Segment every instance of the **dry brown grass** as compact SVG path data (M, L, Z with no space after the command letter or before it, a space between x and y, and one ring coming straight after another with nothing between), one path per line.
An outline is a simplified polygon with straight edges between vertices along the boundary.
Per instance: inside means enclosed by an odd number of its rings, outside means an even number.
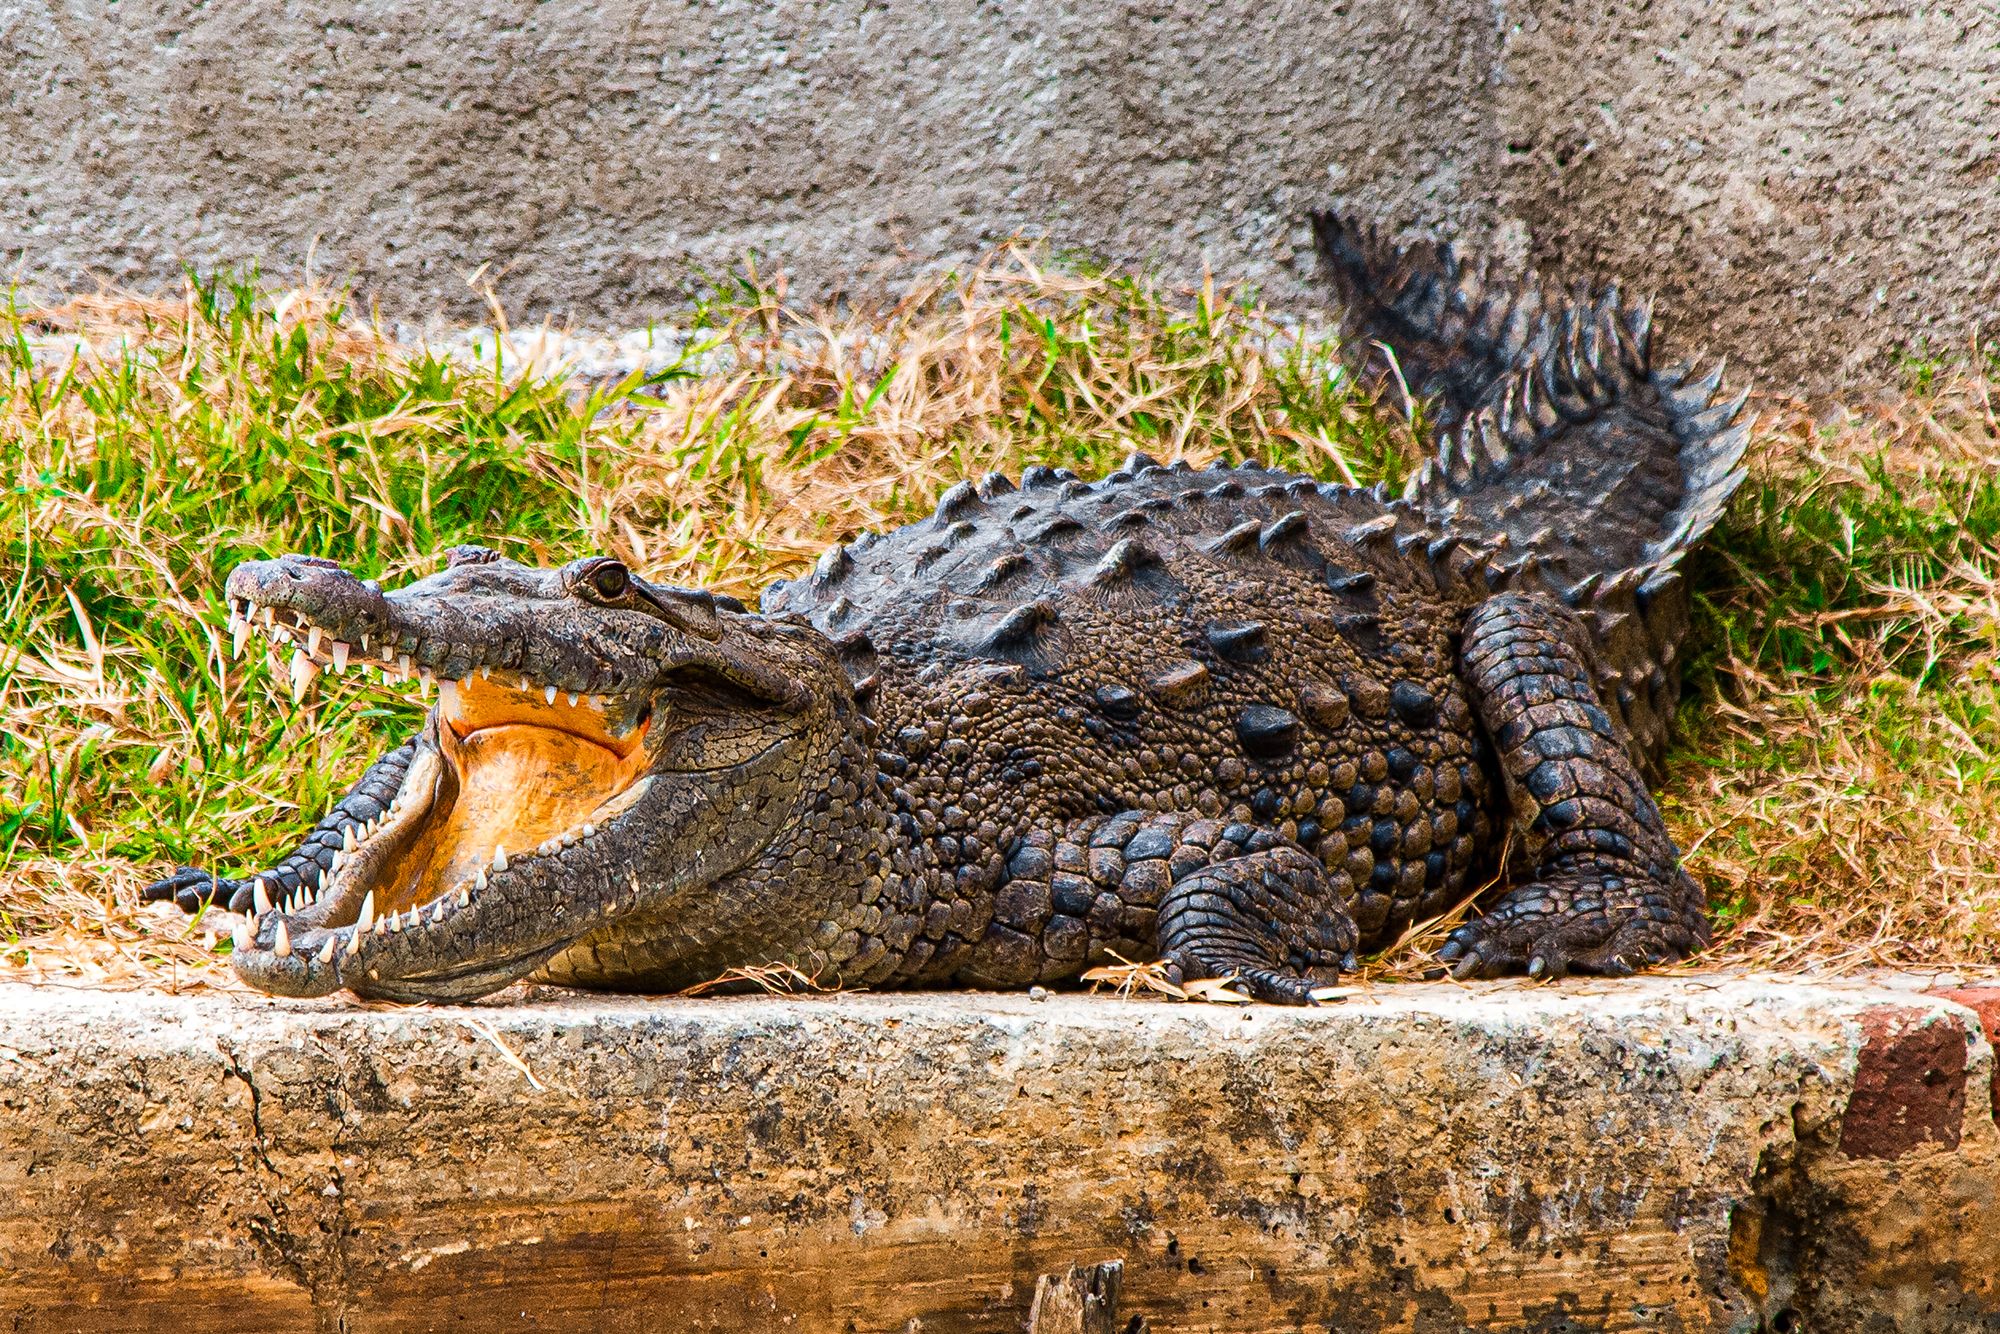
M210 927L137 902L138 885L191 852L261 863L276 854L411 713L346 683L323 683L318 707L294 713L265 669L230 667L215 649L220 576L243 555L311 548L392 576L426 567L453 540L484 540L544 561L607 549L655 577L749 595L842 537L903 522L956 478L1043 461L1100 472L1133 446L1167 459L1251 454L1332 477L1395 476L1415 452L1410 423L1328 379L1329 354L1224 292L1157 294L1122 279L1047 270L1030 251L1013 250L885 309L814 315L758 290L702 312L731 369L580 399L576 393L437 367L364 323L333 319L324 293L261 298L224 317L213 298L92 297L22 317L23 335L70 331L107 352L67 373L0 361L0 456L13 460L3 578L14 588L0 637L0 968L18 976L112 985L231 985ZM2000 902L2000 798L1995 798L1996 632L1993 378L1978 357L1903 398L1816 423L1798 403L1763 403L1750 486L1704 565L1706 655L1664 805L1724 927L1708 963L1835 970L1879 964L1984 964L1995 957L1992 908ZM1420 974L1448 923L1436 924L1369 968L1370 980Z
M833 541L897 525L929 507L944 486L993 469L1016 475L1030 461L1099 468L1138 447L1166 462L1280 452L1339 469L1359 439L1377 458L1413 452L1406 422L1379 416L1364 398L1318 393L1309 422L1293 411L1301 386L1274 378L1273 365L1297 340L1256 311L1209 290L1174 310L1144 305L1124 282L1047 269L1030 249L1009 247L961 279L924 285L890 308L831 316L787 309L774 294L736 313L727 337L740 365L730 373L673 383L645 412L642 428L617 447L616 484L599 498L593 541L668 579L752 597L772 576L805 566ZM670 512L675 522L647 524L647 518ZM1097 323L1089 316L1114 311L1121 317Z
M1726 929L1710 958L1757 967L1846 971L1869 966L1993 966L2000 951L2000 555L2000 429L1995 429L1993 364L1979 357L1905 396L1816 420L1799 402L1769 404L1754 445L1752 489L1717 541L1714 680L1703 694L1698 728L1682 742L1665 806L1692 869L1725 908ZM1845 570L1849 585L1826 606L1796 596L1801 577L1832 579Z

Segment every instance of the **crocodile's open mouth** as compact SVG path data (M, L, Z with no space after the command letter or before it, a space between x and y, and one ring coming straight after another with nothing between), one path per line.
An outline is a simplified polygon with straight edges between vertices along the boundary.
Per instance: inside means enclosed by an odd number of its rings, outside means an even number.
M436 681L393 645L371 653L368 644L336 641L298 612L243 602L235 605L237 649L254 630L290 656L295 693L320 670L374 669L391 685L414 679L439 696L390 808L351 830L323 883L276 903L260 882L253 911L239 933L238 950L268 949L281 959L298 955L328 965L362 954L366 938L441 926L472 907L494 878L589 840L632 808L651 786L646 741L654 723L654 695L577 695L509 670L480 666L458 680Z

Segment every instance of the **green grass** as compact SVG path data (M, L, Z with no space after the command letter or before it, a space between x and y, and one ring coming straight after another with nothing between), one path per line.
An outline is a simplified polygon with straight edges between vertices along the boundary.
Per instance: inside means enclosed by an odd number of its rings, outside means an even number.
M1903 397L1865 410L1809 417L1795 404L1770 412L1753 455L1751 475L1721 526L1689 566L1698 597L1690 691L1668 808L1686 843L1704 839L1693 865L1710 886L1720 922L1738 927L1738 947L1763 962L1995 962L2000 898L2000 439L1992 407L2000 366L1988 354L1906 365Z
M1256 457L1326 479L1400 481L1415 456L1413 425L1355 390L1327 345L1290 336L1240 293L1165 292L1125 275L1038 267L1032 254L1012 251L886 308L827 317L794 309L748 278L724 286L677 322L699 333L688 360L655 375L597 388L508 375L397 347L321 293L271 293L246 280L200 278L175 299L102 298L0 315L0 839L0 964L79 976L150 978L214 959L209 933L136 899L139 884L183 860L229 868L272 862L417 712L348 678L323 678L300 708L269 663L226 658L222 577L239 560L305 550L390 580L434 567L444 547L476 541L543 564L606 550L659 578L747 595L833 541L909 519L958 477L1042 461L1097 475L1137 447L1167 458ZM1753 479L1695 572L1703 590L1692 691L1665 806L1728 923L1737 957L1790 962L1868 948L1889 957L1988 957L1995 854L1995 552L2000 549L2000 492L1984 364L1914 368L1905 403L1825 430L1777 404L1758 442ZM60 332L106 350L65 369L30 354ZM731 368L696 375L700 355L721 350Z

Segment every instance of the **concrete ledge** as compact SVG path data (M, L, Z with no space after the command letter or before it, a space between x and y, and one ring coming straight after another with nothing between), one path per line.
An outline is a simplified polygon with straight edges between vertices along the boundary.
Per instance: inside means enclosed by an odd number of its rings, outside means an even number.
M645 1001L542 992L515 1006L397 1009L0 985L0 1312L15 1329L562 1329L1021 1330L1040 1275L1122 1259L1121 1322L1141 1315L1152 1330L1937 1330L1987 1327L2000 1309L2000 1141L1996 1141L1988 996L1709 978L1594 984L1391 987L1315 1012L979 995Z

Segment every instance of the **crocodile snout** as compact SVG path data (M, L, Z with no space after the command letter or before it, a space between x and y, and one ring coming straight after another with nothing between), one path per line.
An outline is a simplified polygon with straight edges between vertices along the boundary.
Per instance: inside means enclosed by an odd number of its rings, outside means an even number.
M226 591L233 604L246 602L259 607L289 611L330 630L372 631L387 624L386 598L380 589L351 575L332 560L289 553L276 559L246 562L237 566L228 577Z

